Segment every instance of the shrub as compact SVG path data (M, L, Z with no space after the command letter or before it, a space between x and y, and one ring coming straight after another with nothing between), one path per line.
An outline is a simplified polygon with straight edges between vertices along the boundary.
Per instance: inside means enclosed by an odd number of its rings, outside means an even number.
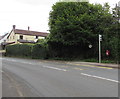
M41 44L37 43L39 44L35 44L33 47L32 52L32 58L37 59L44 59L48 58L48 53L47 46L45 46Z
M28 57L36 59L44 59L48 58L48 53L47 44L44 43L46 42L42 42L42 45L41 43L33 44L18 44L10 45L6 46L6 55L9 56L15 56L24 57Z
M6 46L6 55L9 56L16 56L27 57L31 57L32 50L33 44L13 44L15 45L10 45Z

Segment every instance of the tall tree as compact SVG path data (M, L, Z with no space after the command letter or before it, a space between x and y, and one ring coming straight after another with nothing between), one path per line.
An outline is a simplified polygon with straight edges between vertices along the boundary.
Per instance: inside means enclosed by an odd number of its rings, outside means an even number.
M114 20L112 26L111 25L111 30L112 34L110 35L112 35L110 39L109 44L111 47L112 51L112 55L116 62L119 63L120 63L120 4L119 6L120 2L120 0L118 4L116 4L116 6L112 9L113 15Z
M54 43L53 45L54 47L56 43L56 47L60 46L57 44L61 44L64 46L70 46L73 48L72 51L74 51L74 48L76 49L83 50L86 54L89 50L90 51L88 47L89 43L93 45L92 51L93 49L95 53L93 53L97 56L98 43L98 34L103 34L103 35L107 32L109 32L109 27L112 23L113 18L112 17L108 10L108 5L104 7L101 6L103 5L97 4L91 4L87 2L59 2L54 5L53 5L51 13L50 11L49 23L50 31L50 35L48 41L50 43ZM76 48L74 47L78 47Z

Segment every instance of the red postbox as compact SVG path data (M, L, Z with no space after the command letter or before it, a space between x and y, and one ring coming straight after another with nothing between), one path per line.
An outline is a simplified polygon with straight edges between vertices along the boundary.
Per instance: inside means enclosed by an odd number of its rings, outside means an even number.
M106 55L109 56L110 55L110 51L108 50L106 50Z

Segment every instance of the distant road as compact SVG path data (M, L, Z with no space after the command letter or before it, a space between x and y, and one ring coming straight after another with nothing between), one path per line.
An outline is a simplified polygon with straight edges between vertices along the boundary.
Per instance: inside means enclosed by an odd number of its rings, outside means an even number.
M25 59L11 58L4 58L0 60L2 60L2 64L3 68L1 72L3 72L3 96L6 97L20 96L21 97L118 97L118 71L117 69L109 68L101 68L95 67L91 65L81 65L67 64L63 62L48 61L38 60Z

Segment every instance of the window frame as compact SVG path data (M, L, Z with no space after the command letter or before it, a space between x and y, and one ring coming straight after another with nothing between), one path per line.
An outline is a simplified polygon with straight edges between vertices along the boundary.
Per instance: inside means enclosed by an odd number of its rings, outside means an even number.
M22 39L23 41L23 35L21 35L20 34L19 39Z

